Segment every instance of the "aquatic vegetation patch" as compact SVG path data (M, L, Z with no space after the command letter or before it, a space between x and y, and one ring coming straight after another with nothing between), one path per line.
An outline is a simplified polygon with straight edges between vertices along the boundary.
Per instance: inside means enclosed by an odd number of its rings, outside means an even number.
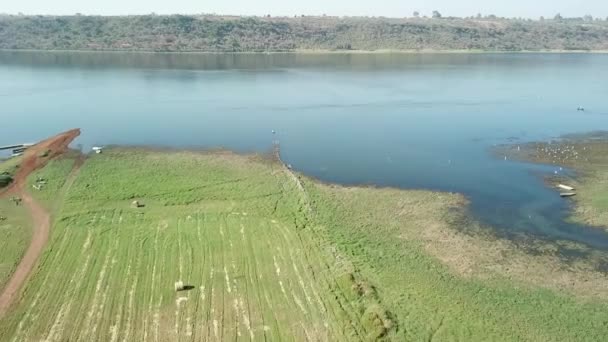
M608 229L608 140L604 132L596 132L590 134L566 136L562 139L546 142L537 142L525 144L520 146L505 146L501 148L504 154L508 154L514 158L531 162L555 165L555 173L547 178L547 185L559 191L557 184L564 183L573 187L576 196L571 198L575 205L572 219L578 222L602 228ZM562 168L568 168L577 172L573 177L562 172Z

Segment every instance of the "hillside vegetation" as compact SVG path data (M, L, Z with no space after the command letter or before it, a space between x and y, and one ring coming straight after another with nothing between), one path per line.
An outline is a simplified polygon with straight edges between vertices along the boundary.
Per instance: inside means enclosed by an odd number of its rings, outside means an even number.
M495 18L464 19L454 18L421 18L399 19L378 18L298 17L293 18L198 16L186 16L182 15L162 16L153 15L114 17L88 16L6 16L0 16L0 49L83 50L172 51L228 52L255 51L338 50L477 50L500 51L543 50L608 50L608 22L604 20L556 19L539 21Z
M52 239L14 308L0 322L0 341L134 341L269 341L286 340L309 341L351 341L514 340L548 341L603 340L608 322L606 277L573 266L552 268L539 253L533 256L512 252L481 236L464 241L453 227L467 222L457 220L465 203L459 195L389 189L353 188L322 184L295 175L277 162L263 156L241 156L226 152L185 152L114 148L88 158L77 173L69 173L73 156L49 164L30 179L46 178L49 186L33 194L54 210ZM481 266L471 262L465 275L453 263L465 260L472 253ZM520 276L515 260L524 272L538 274L539 283ZM562 279L576 288L552 287L551 277ZM175 292L174 283L184 281L185 291ZM586 296L576 295L581 288Z

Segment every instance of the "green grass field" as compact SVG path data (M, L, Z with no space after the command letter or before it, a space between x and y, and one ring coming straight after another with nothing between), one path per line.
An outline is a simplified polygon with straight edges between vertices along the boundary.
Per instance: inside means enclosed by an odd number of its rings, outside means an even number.
M28 247L31 236L31 221L26 210L23 206L17 206L7 198L0 198L0 217L5 218L0 220L0 288L3 288Z
M0 217L5 218L0 220L0 260L0 288L3 288L23 255L29 243L31 235L31 222L24 207L16 205L7 198L0 198ZM0 173L7 172L13 175L19 164L21 158L13 158L0 161Z
M88 158L77 175L71 171L75 162L69 158L55 161L31 177L48 179L48 186L34 195L54 210L53 232L47 248L14 309L0 323L0 341L192 341L255 340L349 341L392 340L432 341L523 340L544 341L603 340L608 332L608 304L602 296L590 300L565 292L541 288L501 276L464 276L448 266L449 262L429 252L440 229L450 229L463 204L460 196L422 191L338 187L295 177L279 164L260 156L241 156L226 152L205 153L114 148ZM174 283L182 280L188 290L175 292ZM136 209L130 204L135 200L146 206Z

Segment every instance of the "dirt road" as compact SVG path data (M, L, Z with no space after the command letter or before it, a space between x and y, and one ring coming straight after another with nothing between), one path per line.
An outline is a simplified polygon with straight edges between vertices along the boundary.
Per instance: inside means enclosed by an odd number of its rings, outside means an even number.
M39 143L27 150L20 166L15 175L14 182L6 189L0 192L0 198L10 196L16 196L22 199L32 218L33 229L31 242L23 257L9 281L0 294L0 319L4 316L17 298L23 285L34 267L50 236L51 220L50 215L26 190L27 178L32 172L45 166L48 161L66 152L70 143L80 134L80 130L76 129L63 133Z

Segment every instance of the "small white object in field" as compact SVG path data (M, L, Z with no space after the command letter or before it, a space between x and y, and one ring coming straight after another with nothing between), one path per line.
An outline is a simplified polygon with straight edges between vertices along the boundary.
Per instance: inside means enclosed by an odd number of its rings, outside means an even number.
M175 291L178 292L184 290L184 285L183 281L179 280L181 281L176 282L175 285Z

